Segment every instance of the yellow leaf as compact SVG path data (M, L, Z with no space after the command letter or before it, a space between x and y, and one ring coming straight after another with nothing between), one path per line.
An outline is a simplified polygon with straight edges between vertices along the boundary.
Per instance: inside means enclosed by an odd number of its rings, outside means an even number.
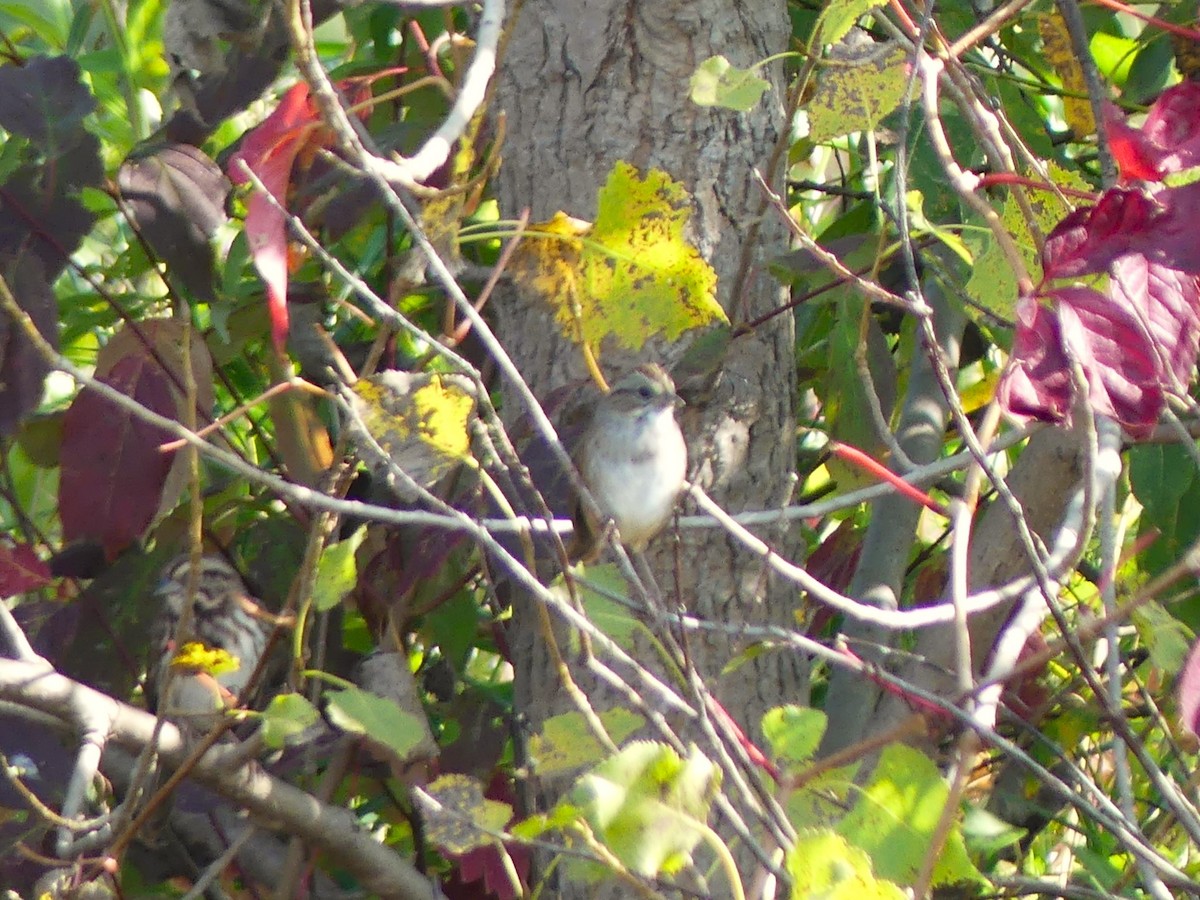
M525 241L513 262L513 276L549 301L565 336L597 352L605 338L612 336L621 346L637 351L652 336L661 335L672 341L687 330L727 319L716 299L716 274L695 248L684 239L683 232L690 215L690 198L684 187L659 170L651 170L643 179L630 164L618 161L598 195L597 219L592 227L559 211L552 220L531 229L546 239Z
M367 461L385 469L398 468L423 487L430 487L456 466L470 459L470 422L475 410L475 401L470 381L462 376L418 373L387 372L359 380L345 395L352 415L350 437ZM414 495L403 484L392 478L393 486L404 496Z

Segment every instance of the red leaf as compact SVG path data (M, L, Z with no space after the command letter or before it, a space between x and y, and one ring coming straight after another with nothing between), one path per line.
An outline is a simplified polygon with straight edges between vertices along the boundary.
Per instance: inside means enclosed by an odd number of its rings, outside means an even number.
M1141 321L1125 307L1088 288L1066 288L1055 293L1060 301L1058 315L1064 344L1083 369L1089 388L1089 401L1095 413L1108 416L1121 423L1132 436L1143 436L1153 428L1165 403L1161 383L1162 369L1159 358Z
M149 524L156 512L172 456L157 449L170 436L162 430L144 422L87 388L78 395L64 416L59 493L60 516L65 541L89 538L99 541L110 559L138 538ZM169 379L149 356L133 354L120 359L102 380L155 412L170 418L176 410Z
M1139 254L1130 254L1116 261L1110 270L1109 292L1114 302L1126 309L1139 311L1158 355L1164 383L1182 393L1186 391L1200 346L1200 291L1196 277L1148 260Z
M1118 167L1122 181L1136 180L1159 181L1162 174L1158 167L1158 153L1149 143L1143 131L1132 127L1127 124L1121 111L1113 104L1106 102L1104 112L1104 126L1109 144Z
M447 854L456 864L456 871L443 887L446 896L452 900L481 897L495 897L499 900L515 900L519 895L509 879L497 845L487 844L461 855ZM530 850L523 845L505 842L504 847L513 863L522 886L528 883L532 862ZM516 799L507 776L497 770L484 793L485 798L515 805ZM471 887L482 881L482 886Z
M1164 175L1177 172L1200 164L1200 84L1190 81L1184 81L1163 92L1151 107L1141 129L1129 126L1116 108L1110 105L1105 112L1104 125L1123 180L1160 181Z
M271 115L247 135L239 149L228 159L227 172L234 185L249 182L244 166L254 173L282 209L276 208L263 194L256 194L248 200L245 227L251 255L266 286L273 343L279 353L283 354L288 331L287 290L288 281L286 215L282 210L288 208L288 191L297 159L311 159L316 150L333 144L333 133L323 125L305 82L299 82L289 89ZM369 96L369 85L361 81L351 99L356 104ZM338 88L346 88L350 82L338 82Z
M48 564L40 560L34 548L26 544L17 544L3 539L0 543L0 598L25 593L44 586L49 583L52 577Z

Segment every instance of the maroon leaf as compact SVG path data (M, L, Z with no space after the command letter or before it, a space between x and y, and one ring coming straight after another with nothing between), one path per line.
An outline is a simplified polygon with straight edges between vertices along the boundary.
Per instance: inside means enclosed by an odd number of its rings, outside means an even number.
M1149 233L1162 215L1162 209L1149 197L1139 190L1110 190L1105 193L1095 207L1081 207L1064 218L1046 239L1042 254L1043 269L1047 280L1076 276L1103 271L1112 261L1130 251L1135 241Z
M125 207L141 235L183 285L200 300L212 301L214 256L209 239L226 218L225 204L230 184L217 165L198 148L180 144L167 144L125 161L118 172L118 181Z
M154 517L172 457L157 449L170 435L138 419L88 388L78 395L65 415L59 495L60 513L64 538L68 541L87 538L99 540L110 559L138 538ZM101 380L157 413L170 417L176 410L170 380L150 356L132 354L121 359Z
M997 395L1003 407L1017 418L1053 422L1065 421L1070 411L1072 388L1068 361L1063 348L1058 320L1054 312L1031 297L1020 297L1017 307L1018 323L1012 351L1013 363L998 386Z
M1087 288L1064 288L1051 294L1059 300L1058 315L1064 347L1081 366L1089 387L1089 401L1095 413L1108 416L1120 422L1131 435L1142 436L1152 429L1164 405L1159 358L1142 323L1136 315L1097 292Z
M1113 301L1123 308L1140 312L1152 343L1158 354L1164 383L1177 391L1185 393L1200 345L1200 291L1196 277L1153 262L1138 254L1130 254L1116 261L1111 268L1109 290Z
M0 540L0 597L12 596L25 593L47 585L52 578L48 564L40 560L35 549L28 544L17 544L7 539Z
M51 158L59 156L65 148L76 143L83 118L95 108L95 100L88 88L82 83L80 67L67 56L53 57L34 57L21 66L9 65L0 68L0 128L31 140Z
M48 281L53 281L65 268L70 256L83 238L91 229L96 217L75 197L81 187L100 184L104 176L97 138L84 132L75 146L54 160L19 167L0 188L0 254L16 254L28 247L43 261Z
M0 437L13 434L24 417L36 409L42 397L44 380L50 369L49 364L36 349L20 324L0 313L0 391ZM0 268L18 304L30 317L41 335L56 349L58 345L58 311L57 304L41 262L34 254L26 253L17 258L0 264Z

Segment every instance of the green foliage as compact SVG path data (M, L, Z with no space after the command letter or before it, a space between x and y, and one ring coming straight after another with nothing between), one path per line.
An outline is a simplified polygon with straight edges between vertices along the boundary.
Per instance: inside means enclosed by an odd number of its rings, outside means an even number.
M318 562L316 577L313 587L313 602L317 611L324 612L338 605L354 587L358 579L358 575L355 554L366 536L365 529L358 529L351 536L325 547Z
M863 851L849 844L845 839L830 831L820 831L802 835L788 853L786 861L788 873L792 879L792 899L820 897L832 900L899 900L907 895L899 886L875 878L871 869L871 861Z
M593 832L628 870L646 876L678 873L702 838L711 803L720 783L720 771L694 748L688 757L682 758L666 745L636 740L580 778L568 796L568 801L587 822Z
M283 747L289 739L298 736L320 719L320 712L305 698L295 692L274 696L263 714L262 736L268 747L278 749Z
M747 111L754 107L769 88L769 82L754 74L752 69L745 70L734 67L725 57L718 55L707 60L697 68L691 79L691 101L701 106L716 106L743 112Z

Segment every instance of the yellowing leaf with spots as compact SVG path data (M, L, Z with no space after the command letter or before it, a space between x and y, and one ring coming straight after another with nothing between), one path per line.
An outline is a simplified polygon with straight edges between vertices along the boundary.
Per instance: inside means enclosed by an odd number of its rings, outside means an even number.
M1072 47L1067 25L1061 15L1056 12L1038 16L1039 32L1042 38L1044 55L1061 79L1065 93L1063 97L1063 107L1064 117L1076 139L1081 139L1096 132L1096 125L1091 105L1087 97L1087 89L1081 64Z
M344 394L350 413L350 438L365 460L384 475L389 484L405 499L414 499L418 493L414 484L427 489L458 465L470 459L470 423L475 411L475 397L472 382L463 376L440 374L408 373L391 371L360 380Z
M543 238L525 240L510 269L518 280L545 298L553 307L558 324L567 337L596 351L609 336L626 348L636 350L655 334L674 340L685 331L727 318L716 300L716 273L682 235L690 214L690 197L683 187L661 171L651 170L643 179L632 166L619 161L599 193L597 219L591 227L560 212L551 221L530 229Z
M513 817L512 807L502 802L486 799L481 784L471 777L459 774L448 774L438 778L424 790L431 801L418 794L418 801L421 806L428 840L446 853L460 855L496 842L489 832L500 832Z
M829 60L821 71L814 93L807 107L810 125L809 139L819 143L854 132L872 130L899 105L909 84L908 69L908 53L902 48L882 45L872 49L868 56L852 60Z
M966 290L980 307L1005 320L1014 321L1017 296L1017 278L1010 263L990 232L982 240ZM1000 213L1004 227L1013 237L1028 271L1035 282L1041 278L1039 249L1029 222L1016 198L1010 194L1003 202ZM1037 231L1043 239L1070 210L1053 191L1030 190L1027 195ZM1088 190L1089 186L1076 174L1050 162L1046 168L1052 183L1066 189Z

